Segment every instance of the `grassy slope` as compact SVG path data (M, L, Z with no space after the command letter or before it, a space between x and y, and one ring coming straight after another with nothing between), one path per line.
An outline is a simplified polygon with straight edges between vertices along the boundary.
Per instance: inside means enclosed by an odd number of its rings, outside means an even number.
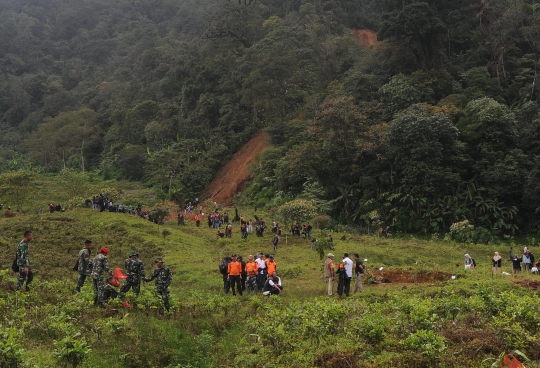
M242 323L258 304L244 296L242 300L232 300L232 296L213 298L220 293L222 282L217 265L222 257L233 252L246 256L260 251L273 253L269 234L262 238L251 236L246 242L240 239L238 226L233 227L233 239L217 239L214 231L204 225L197 229L191 220L185 228L171 222L159 228L168 228L172 234L163 240L156 224L127 215L95 212L91 210L80 209L63 213L0 220L0 257L4 269L10 265L14 250L24 230L29 228L34 231L31 255L36 275L35 290L28 295L24 305L43 304L42 309L26 318L36 321L35 328L28 327L25 342L25 357L40 366L54 366L53 342L74 331L81 331L94 349L84 366L134 366L164 366L172 362L190 362L196 366L243 366L231 363L237 358L235 352L245 341L246 331ZM398 297L419 296L441 292L475 291L482 284L500 291L515 288L510 277L491 277L489 260L495 250L507 255L507 246L467 246L414 239L381 239L347 235L351 240L340 241L341 234L333 233L336 254L359 252L362 258L369 258L367 266L372 270L384 265L385 269L400 268L422 271L438 270L458 276L458 280L404 285L367 285L365 293L353 296L346 302L365 306L394 294ZM154 257L163 256L175 274L171 289L176 312L160 317L152 308L131 310L127 328L121 332L101 335L96 327L104 316L118 320L125 312L111 306L103 312L90 307L92 292L88 282L82 295L71 295L77 275L70 269L85 238L92 238L96 248L107 245L111 250L109 258L112 267L121 267L130 249L138 249L148 270L152 270ZM298 274L291 278L283 277L285 289L280 301L284 307L300 301L320 300L326 303L325 286L322 280L322 262L306 240L289 238L286 246L284 238L276 254L279 273ZM72 322L74 329L55 330L50 327L50 316L58 312L64 305L86 303L77 322ZM480 265L474 273L465 273L462 266L463 253L469 251ZM11 296L14 279L11 272L3 272L1 280L2 291ZM209 352L211 360L193 362L193 356ZM154 299L148 286L143 291L143 301ZM7 321L15 319L5 306L4 313ZM242 214L248 218L254 214L247 211ZM503 268L510 273L508 261ZM202 302L217 304L210 307ZM532 278L524 275L517 279Z

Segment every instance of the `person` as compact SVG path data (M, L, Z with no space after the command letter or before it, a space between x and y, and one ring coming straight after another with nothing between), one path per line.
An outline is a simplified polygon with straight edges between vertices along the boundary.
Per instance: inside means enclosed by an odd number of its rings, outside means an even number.
M531 262L528 249L527 249L523 255L522 257L522 261L524 265L524 271L527 271L531 269Z
M242 270L241 275L241 283L242 291L243 293L246 289L246 280L247 276L246 269L246 263L241 255L240 254L237 258L239 262L240 262L242 267L241 270Z
M266 269L266 263L264 260L264 254L261 252L256 260L258 264L258 286L259 290L262 290L266 281L266 274L267 276Z
M473 260L469 254L465 254L464 257L465 257L464 262L465 269L468 270L466 269L474 270L474 264Z
M185 226L185 219L183 214L182 213L178 213L177 217L178 219L178 225L182 225Z
M248 233L251 234L253 234L253 223L252 219L249 219L247 229L248 229Z
M127 278L125 282L121 287L119 296L122 300L123 297L131 288L136 295L138 296L140 292L140 287L141 279L145 277L145 273L144 266L143 262L138 258L138 254L136 251L132 251L129 256L129 258L125 260L125 266L127 274Z
M511 260L513 259L513 254L512 256L513 251L513 247L511 245L508 251L510 261Z
M196 223L196 227L200 227L200 216L196 214L194 217Z
M110 299L114 299L119 297L120 294L116 289L115 285L112 284L113 277L108 277L105 284L103 288L103 303L107 303Z
M311 233L313 228L311 224L308 222L306 225L306 234L308 239L311 239Z
M217 233L217 235L219 238L223 238L225 236L225 232L224 234L223 231L219 229Z
M326 280L328 296L332 296L333 294L333 290L334 280L335 276L333 259L334 255L331 253L329 253L324 265L324 276Z
M28 230L24 232L23 238L20 242L17 249L16 254L16 263L18 267L19 271L18 282L17 280L16 288L19 292L26 280L26 291L29 291L29 285L33 280L33 273L30 266L29 247L29 243L33 238L33 233Z
M514 255L512 259L513 269L513 273L516 274L520 272L521 272L521 267L520 263L522 262L522 259L516 255Z
M353 261L349 258L349 254L345 252L344 256L343 261L345 271L344 288L344 292L346 296L349 296L350 292L350 285L353 273Z
M272 295L277 295L281 293L282 289L277 282L274 282L274 277L271 273L270 275L269 273L267 281L265 283L263 290L263 295L267 296Z
M109 252L109 249L105 247L101 247L99 254L94 257L93 264L92 274L91 275L94 283L95 297L94 304L103 309L103 293L105 284L103 272L107 271L110 276L113 276L111 271L108 265L108 261L107 256Z
M274 251L277 251L279 242L279 237L276 233L276 236L275 234L272 240L272 244L273 244Z
M248 255L248 261L245 266L246 276L246 283L247 293L249 296L252 290L255 296L258 292L257 281L258 263L254 259L254 255Z
M386 239L387 237L388 239L390 231L390 227L391 226L387 225L384 231Z
M81 288L84 284L87 276L90 276L92 272L92 261L90 258L92 246L91 240L86 240L83 249L79 252L77 264L77 270L79 274L77 283L76 288L76 292L80 292Z
M152 274L149 278L143 278L143 282L149 282L155 279L155 288L157 295L161 297L163 305L167 311L170 311L169 292L168 288L172 281L172 272L169 267L165 267L163 258L158 258L154 261L156 264L156 268Z
M502 258L497 251L496 253L495 251L493 258L492 257L493 269L492 267L493 274L495 274L499 272L502 266Z
M242 238L243 240L247 239L248 233L247 228L245 224L242 224L241 227L241 232Z
M358 291L363 291L362 281L362 277L364 273L364 266L357 252L354 254L355 264L355 275L356 273L355 285L354 294Z
M231 238L232 236L232 226L228 223L227 222L226 230L225 234L227 238Z
M228 277L228 264L233 260L228 256L223 258L222 262L219 266L219 270L222 275L223 281L223 289L226 294L228 294L230 289L230 283Z
M266 266L267 274L272 274L277 271L277 265L274 259L274 255L272 254L271 253L266 261L265 260Z
M228 265L228 279L230 282L232 290L232 296L236 296L236 289L241 296L242 294L241 279L242 267L241 263L237 259L236 254L231 254L232 261Z
M340 262L336 271L336 273L338 276L338 286L337 290L340 297L342 297L344 289L345 281L345 275L346 275L343 262L344 261Z

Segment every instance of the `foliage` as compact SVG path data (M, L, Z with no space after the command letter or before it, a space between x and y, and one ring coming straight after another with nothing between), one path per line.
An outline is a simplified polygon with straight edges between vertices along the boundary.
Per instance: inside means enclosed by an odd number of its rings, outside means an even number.
M24 205L31 199L35 189L34 187L35 173L28 171L21 170L14 172L8 172L0 175L0 192L5 199L12 202L18 209L22 210Z
M54 354L57 359L59 364L68 367L77 367L83 362L86 357L91 351L84 337L80 337L81 333L77 333L72 336L67 336L61 340L55 342L56 349L54 350Z
M453 240L457 242L466 243L476 243L487 244L492 242L493 238L491 234L487 229L480 227L476 227L470 224L468 220L465 220L460 222L452 224L448 233L446 234L445 239L449 240L449 239Z
M0 334L0 365L3 367L15 367L19 366L22 362L22 358L24 351L22 340L22 335L19 330L16 326L12 326L6 327L2 326Z
M277 209L278 214L283 220L287 224L292 222L297 221L301 223L307 220L314 218L318 214L318 210L314 201L310 200L296 199L298 200L291 201L284 204Z

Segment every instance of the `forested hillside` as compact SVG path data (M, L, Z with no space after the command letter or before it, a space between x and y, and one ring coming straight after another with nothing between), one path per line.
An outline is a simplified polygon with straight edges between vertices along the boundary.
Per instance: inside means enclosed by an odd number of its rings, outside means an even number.
M0 0L0 119L1 171L31 168L51 173L66 168L97 172L105 178L139 179L181 202L200 194L221 167L257 130L266 129L273 145L263 153L252 183L241 198L243 202L276 207L297 196L329 202L326 210L336 220L368 226L394 225L398 231L442 232L465 218L477 227L479 241L497 235L538 231L540 200L538 142L540 138L539 91L537 73L540 51L540 0L427 1L373 0L246 0L160 1L44 0L24 1ZM354 40L354 29L367 29L377 32L379 43L368 49Z

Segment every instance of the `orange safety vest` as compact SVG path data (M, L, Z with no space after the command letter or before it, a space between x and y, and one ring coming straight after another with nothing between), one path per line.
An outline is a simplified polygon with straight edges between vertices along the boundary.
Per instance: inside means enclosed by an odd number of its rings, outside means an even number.
M248 276L252 276L257 274L258 269L258 265L257 262L253 261L251 262L247 262L246 265L245 270Z
M233 261L229 263L228 268L228 272L229 276L237 276L241 275L242 269L242 264L238 261Z
M266 263L267 269L267 271L269 275L274 274L272 273L276 271L276 266L277 266L275 261L269 261Z

